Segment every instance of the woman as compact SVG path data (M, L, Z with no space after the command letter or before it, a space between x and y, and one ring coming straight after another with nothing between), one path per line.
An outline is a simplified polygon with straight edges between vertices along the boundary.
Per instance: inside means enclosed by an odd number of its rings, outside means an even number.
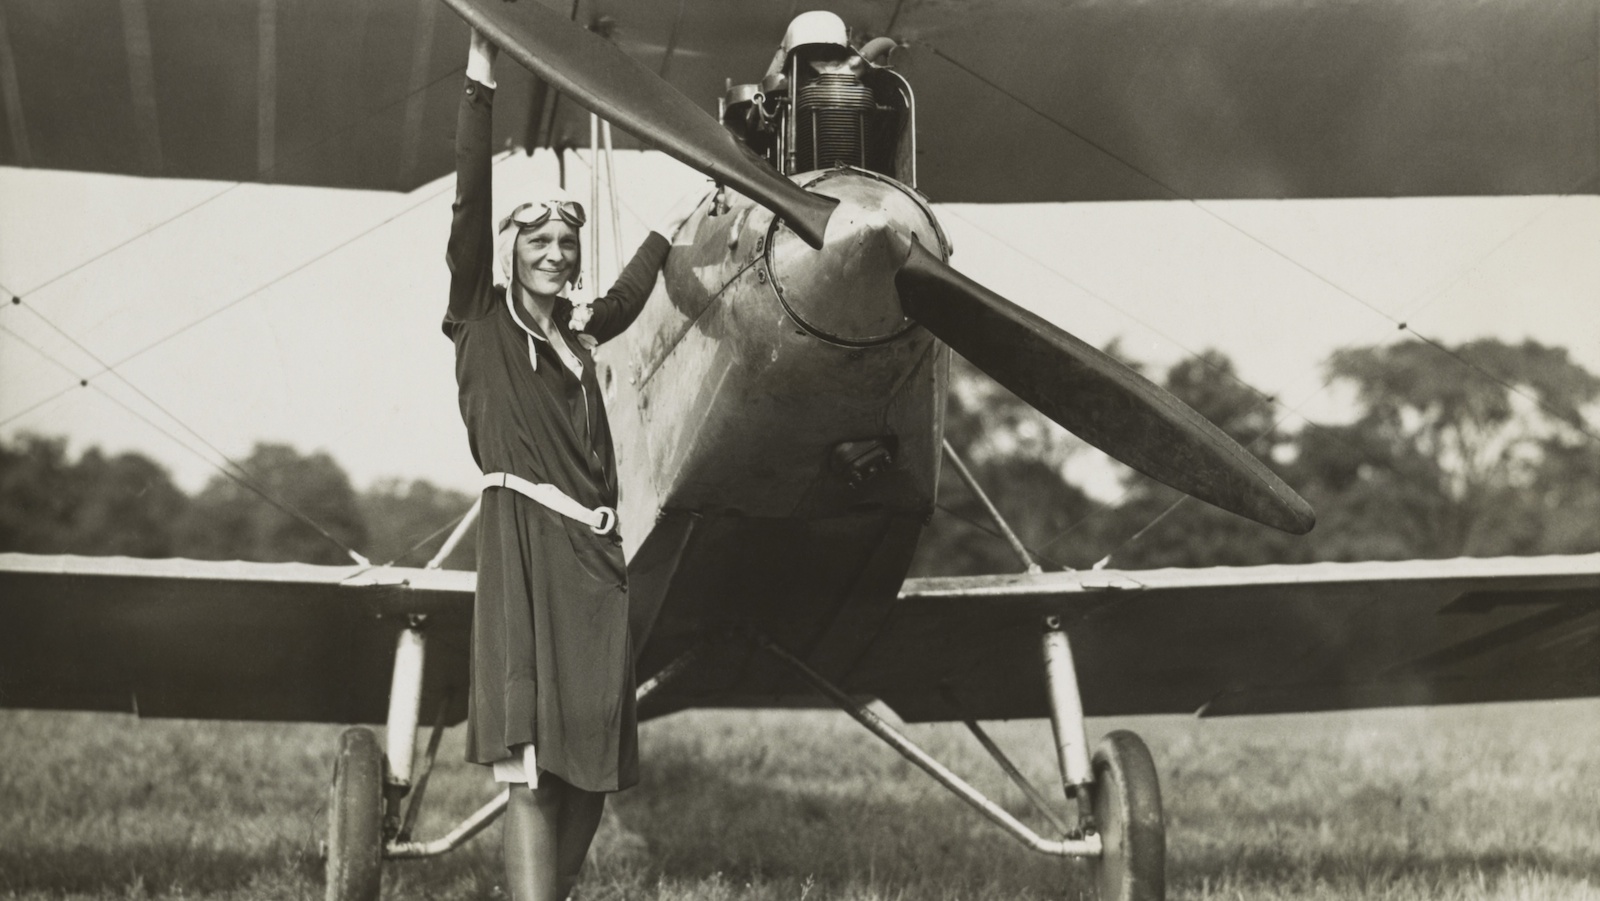
M626 574L614 517L618 481L611 440L590 349L630 325L650 293L674 233L689 211L681 205L665 226L649 236L611 290L583 317L562 293L579 279L582 206L558 195L522 204L491 233L491 118L496 47L474 32L457 128L457 190L447 257L452 277L444 330L455 344L460 405L474 458L486 476L481 510L469 705L468 760L492 766L496 780L511 784L503 842L510 890L515 901L556 901L571 892L601 817L605 795L637 782L636 722Z

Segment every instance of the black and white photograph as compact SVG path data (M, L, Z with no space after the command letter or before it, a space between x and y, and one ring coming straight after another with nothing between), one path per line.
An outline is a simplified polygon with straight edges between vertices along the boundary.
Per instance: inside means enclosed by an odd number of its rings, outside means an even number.
M1600 901L1600 0L0 0L0 901Z

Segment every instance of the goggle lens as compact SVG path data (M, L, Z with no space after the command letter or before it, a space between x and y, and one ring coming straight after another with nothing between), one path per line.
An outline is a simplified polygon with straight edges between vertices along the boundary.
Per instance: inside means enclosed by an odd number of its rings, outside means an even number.
M548 221L552 213L574 228L580 228L586 223L586 215L582 205L574 201L545 201L538 203L524 203L512 211L501 224L501 230L515 223L519 229L536 228Z

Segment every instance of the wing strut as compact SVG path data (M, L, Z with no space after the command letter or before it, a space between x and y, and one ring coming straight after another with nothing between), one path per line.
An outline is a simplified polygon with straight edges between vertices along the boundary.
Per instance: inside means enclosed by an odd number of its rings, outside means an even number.
M1068 824L1065 818L1052 807L1042 793L1034 786L980 725L975 719L964 719L964 724L980 744L984 748L1041 815L1047 818L1060 834L1070 833L1074 827Z
M1052 856L1097 859L1102 857L1103 847L1100 835L1078 829L1061 839L1046 839L954 773L867 707L847 694L786 649L763 636L758 638L759 645L776 659L788 665L797 675L871 732L931 776L943 786L1032 850Z
M415 859L436 856L459 847L491 825L505 810L509 802L509 790L504 790L464 819L444 836L428 841L414 841L404 832L385 842L382 852L384 860ZM706 644L702 642L691 647L653 677L640 685L636 692L636 702L642 702L654 692L677 679L697 661L705 650ZM415 808L406 811L407 823L415 819ZM430 756L435 749L430 741Z
M1026 572L1032 574L1042 573L1042 569L967 467L947 438L942 439L944 452L951 462L958 475L979 500L1007 543L1022 564Z

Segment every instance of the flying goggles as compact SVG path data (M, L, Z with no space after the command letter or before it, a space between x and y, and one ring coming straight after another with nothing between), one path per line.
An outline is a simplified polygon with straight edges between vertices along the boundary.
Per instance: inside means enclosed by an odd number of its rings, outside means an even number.
M502 231L515 223L519 230L539 227L547 222L553 213L573 228L580 228L586 223L586 215L583 206L576 201L564 200L548 200L539 202L526 202L518 206L500 223L499 230Z

